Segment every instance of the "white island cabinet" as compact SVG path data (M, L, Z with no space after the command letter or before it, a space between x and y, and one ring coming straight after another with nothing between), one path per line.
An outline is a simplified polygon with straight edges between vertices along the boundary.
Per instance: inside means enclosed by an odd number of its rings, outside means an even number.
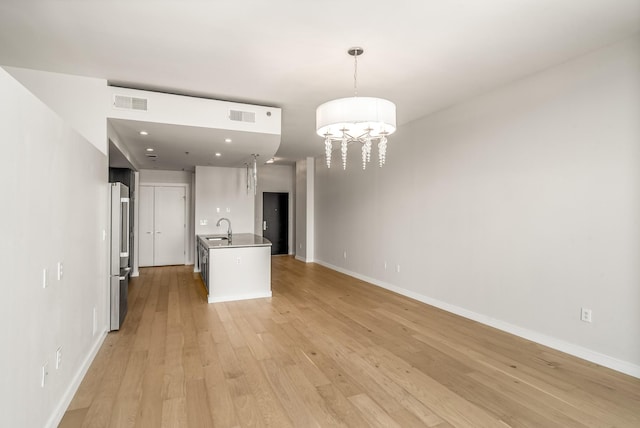
M233 234L230 240L222 235L198 235L200 262L200 267L208 294L208 303L271 297L271 242L263 237L251 234Z

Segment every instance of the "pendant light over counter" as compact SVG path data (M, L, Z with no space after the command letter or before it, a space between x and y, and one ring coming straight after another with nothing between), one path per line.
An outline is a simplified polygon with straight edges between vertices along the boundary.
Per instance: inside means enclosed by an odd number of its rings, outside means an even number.
M394 103L385 99L370 97L357 97L357 57L365 51L359 47L354 47L348 50L348 54L354 57L354 97L336 99L325 103L319 106L316 111L316 122L317 134L325 139L326 165L330 168L334 140L340 144L343 169L346 169L347 153L347 147L349 143L357 142L361 144L362 167L366 170L366 165L370 161L373 142L377 142L378 150L378 163L381 168L384 164L386 159L387 137L396 131L396 107Z

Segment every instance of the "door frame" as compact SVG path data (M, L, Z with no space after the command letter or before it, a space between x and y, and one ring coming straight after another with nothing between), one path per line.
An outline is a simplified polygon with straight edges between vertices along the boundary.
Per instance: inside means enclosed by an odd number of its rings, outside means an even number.
M264 233L263 226L265 220L264 217L264 193L283 194L287 194L287 214L286 218L287 224L286 230L287 234L286 247L287 245L287 252L279 255L288 255L292 254L292 223L294 220L292 217L292 196L290 191L263 190L261 193L260 203L261 207L260 235L264 237Z
M183 187L185 190L185 220L186 228L185 226L184 244L183 242L185 256L184 261L184 265L189 265L193 263L193 255L191 251L195 241L194 233L192 233L194 225L191 216L192 208L191 185L187 183L172 183L150 182L141 182L138 186L159 187ZM139 243L135 242L135 238L139 239L138 234L135 234L134 239L135 244L134 249L137 258L139 259ZM139 224L139 213L136 213L136 224Z

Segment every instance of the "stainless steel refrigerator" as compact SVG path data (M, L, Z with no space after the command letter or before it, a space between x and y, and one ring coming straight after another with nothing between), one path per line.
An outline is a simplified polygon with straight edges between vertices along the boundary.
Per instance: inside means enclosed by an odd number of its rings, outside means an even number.
M110 258L110 330L119 330L126 316L128 307L127 300L128 295L129 265L129 251L130 247L129 226L129 213L130 207L129 190L127 186L121 183L111 183L111 235Z

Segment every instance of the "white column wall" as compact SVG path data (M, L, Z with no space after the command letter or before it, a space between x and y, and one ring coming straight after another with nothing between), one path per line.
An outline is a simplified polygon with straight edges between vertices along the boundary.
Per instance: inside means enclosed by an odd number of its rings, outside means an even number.
M321 159L316 160L316 261L429 303L633 375L640 376L640 143L640 37L635 37L575 59L456 106L403 126L389 140L387 165L380 170L375 164L362 172L357 151L351 151L347 172L338 167L328 170ZM580 321L581 306L594 310L592 324Z
M315 166L314 159L308 156L306 166L306 216L306 262L313 262L315 257L315 236L316 232L315 221Z
M5 160L0 173L5 186L3 207L0 211L0 269L4 274L0 304L0 341L3 350L0 354L0 403L0 427L55 427L60 420L107 332L109 311L107 265L109 244L108 235L108 195L107 156L75 131L5 71L0 68L0 139ZM48 374L45 387L41 388L42 366L48 362ZM57 348L62 346L62 359L60 367L56 369L55 361ZM57 262L63 263L63 277L57 278ZM44 269L48 284L43 288ZM94 310L97 316L94 332Z
M295 241L295 251L294 251L296 259L303 261L306 261L306 251L307 247L306 242L306 237L307 223L306 218L307 214L306 210L307 192L306 180L307 174L307 164L306 160L300 160L296 162L296 218Z
M314 242L315 228L314 220L315 192L314 180L315 174L315 161L313 157L309 157L304 160L301 160L296 163L296 246L295 251L296 259L307 262L314 262Z

